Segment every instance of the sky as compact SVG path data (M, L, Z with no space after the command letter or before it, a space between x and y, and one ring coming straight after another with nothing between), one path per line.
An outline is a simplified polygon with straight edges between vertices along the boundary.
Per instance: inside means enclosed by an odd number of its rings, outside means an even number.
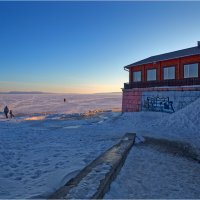
M36 91L66 93L87 93L110 92L120 92L124 82L128 82L128 72L124 71L123 67L127 65L150 56L195 46L200 39L200 2L157 2L135 2L100 2L96 1L80 2L70 2L66 1L56 2L0 2L0 92L11 91Z

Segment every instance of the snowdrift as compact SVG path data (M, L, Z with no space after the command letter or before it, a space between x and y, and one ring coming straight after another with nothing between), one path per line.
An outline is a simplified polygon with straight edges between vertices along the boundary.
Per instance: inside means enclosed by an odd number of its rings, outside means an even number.
M160 130L160 132L164 131L169 137L173 138L177 138L185 142L187 142L200 151L200 98L195 101L189 105L182 109L170 115L165 117L159 121L158 122L158 130Z

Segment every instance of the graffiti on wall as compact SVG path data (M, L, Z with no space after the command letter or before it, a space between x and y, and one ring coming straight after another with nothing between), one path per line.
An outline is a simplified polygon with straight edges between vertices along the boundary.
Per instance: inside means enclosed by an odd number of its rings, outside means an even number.
M157 96L155 97L147 97L145 101L144 99L143 107L145 110L152 111L168 112L172 113L175 112L173 106L173 101L170 101L169 97L161 97Z

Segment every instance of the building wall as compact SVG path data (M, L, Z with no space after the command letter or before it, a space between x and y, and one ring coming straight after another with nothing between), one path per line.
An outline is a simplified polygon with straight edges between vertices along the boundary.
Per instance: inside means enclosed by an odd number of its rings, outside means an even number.
M129 73L129 82L133 82L133 72L136 71L142 71L142 81L146 81L147 76L146 71L149 69L157 69L157 80L163 80L163 68L167 66L175 66L176 68L175 74L175 78L178 80L184 79L184 64L197 63L195 62L200 63L200 59L200 55L192 55L194 56L189 56L181 58L174 59L163 61L159 61L155 63L151 63L137 66L133 67L130 68ZM200 78L200 64L199 65L199 80Z
M135 90L125 90L123 91L122 106L122 112L137 112L141 110L142 93L142 91L134 89Z
M129 89L123 90L122 108L122 112L129 112L150 111L157 111L173 113L183 108L193 102L198 98L200 98L200 87L171 87L169 88L139 88Z

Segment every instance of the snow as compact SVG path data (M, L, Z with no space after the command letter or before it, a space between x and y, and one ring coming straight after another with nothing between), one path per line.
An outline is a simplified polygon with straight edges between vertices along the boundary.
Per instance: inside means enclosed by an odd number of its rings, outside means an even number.
M162 128L165 132L168 132L168 137L178 138L181 140L186 141L194 146L194 148L199 149L200 139L200 98L194 102L170 116L161 120L158 124L159 129L161 126Z
M61 120L24 121L19 122L15 121L0 122L1 131L0 138L0 153L1 166L0 177L0 194L1 198L30 198L40 195L45 196L59 187L64 176L78 170L80 170L115 143L116 139L103 134L99 128L95 131L94 119L88 120L69 121ZM81 125L81 128L72 128L74 123Z
M177 140L182 142L189 143L200 156L200 102L200 98L195 101L184 108L172 114L156 112L143 112L127 113L123 114L117 124L118 127L120 122L121 128L127 131L131 130L132 131L136 132L138 136L151 136L159 138L163 138L171 140Z
M164 153L146 146L140 144L133 147L120 173L115 180L111 185L110 191L104 196L104 199L196 199L200 197L199 183L200 177L200 168L199 163L181 157L177 157L169 154Z
M200 101L199 99L183 109L175 113L171 114L155 112L147 112L129 113L111 112L111 110L120 110L121 106L121 94L69 95L60 94L38 95L29 94L25 95L4 94L0 96L0 109L2 110L5 105L9 106L17 117L10 119L6 119L0 112L0 198L30 198L39 197L44 198L57 189L76 174L98 156L117 143L126 132L136 132L138 137L138 146L133 148L121 173L119 183L113 183L115 187L107 197L113 198L117 198L116 194L124 193L127 198L149 198L153 197L157 198L156 192L159 193L161 198L169 197L176 198L183 191L183 197L187 198L186 192L191 194L189 198L199 198L197 183L199 171L199 165L183 158L176 157L144 147L140 146L144 136L148 136L184 142L190 144L194 150L200 154L200 139L199 135L200 125ZM168 189L164 190L163 181L166 183ZM137 178L137 182L143 183L137 186L135 175ZM68 99L66 103L62 102L64 98ZM118 195L119 199L126 197ZM152 180L152 187L148 180ZM133 192L135 186L138 190ZM156 191L156 185L160 186ZM89 110L97 110L95 111L86 112ZM173 176L176 181L173 183ZM102 112L102 110L107 110L107 112ZM141 189L141 193L136 192ZM169 193L167 197L166 190ZM149 189L145 190L148 185ZM193 184L190 180L194 180Z
M140 143L135 145L128 156L124 166L115 181L112 183L110 191L105 195L104 199L126 199L130 198L139 199L145 198L152 199L170 199L174 198L185 199L200 199L199 181L200 179L200 166L198 162L164 152L161 148L149 146L143 144L144 140L142 139L140 134L157 138L161 138L183 142L186 144L189 143L199 156L200 154L200 132L199 134L200 126L200 99L197 99L196 101L179 111L173 114L168 114L164 115L155 113L155 120L150 120L150 116L154 118L153 113L148 113L126 114L125 117L126 121L133 122L135 127L136 133L139 133L139 137L135 139ZM144 123L148 118L144 120L149 114L149 123ZM142 119L142 123L138 122ZM160 117L156 117L160 115Z
M121 108L121 93L106 93L104 94L93 94L89 95L77 94L0 94L0 111L2 111L6 104L9 108L9 109L13 110L14 114L21 115L23 116L27 114L41 114L41 113L45 114L66 113L64 114L71 113L81 113L89 111L87 110L104 109ZM64 103L64 97L67 100Z
M111 167L109 164L107 164L103 163L98 165L94 168L92 170L83 180L81 180L79 184L75 187L70 190L68 195L64 198L71 199L80 199L84 196L86 198L90 198L95 195L96 191L97 193L97 189L96 185L100 186L99 185L101 180L103 180L106 175L109 171Z

